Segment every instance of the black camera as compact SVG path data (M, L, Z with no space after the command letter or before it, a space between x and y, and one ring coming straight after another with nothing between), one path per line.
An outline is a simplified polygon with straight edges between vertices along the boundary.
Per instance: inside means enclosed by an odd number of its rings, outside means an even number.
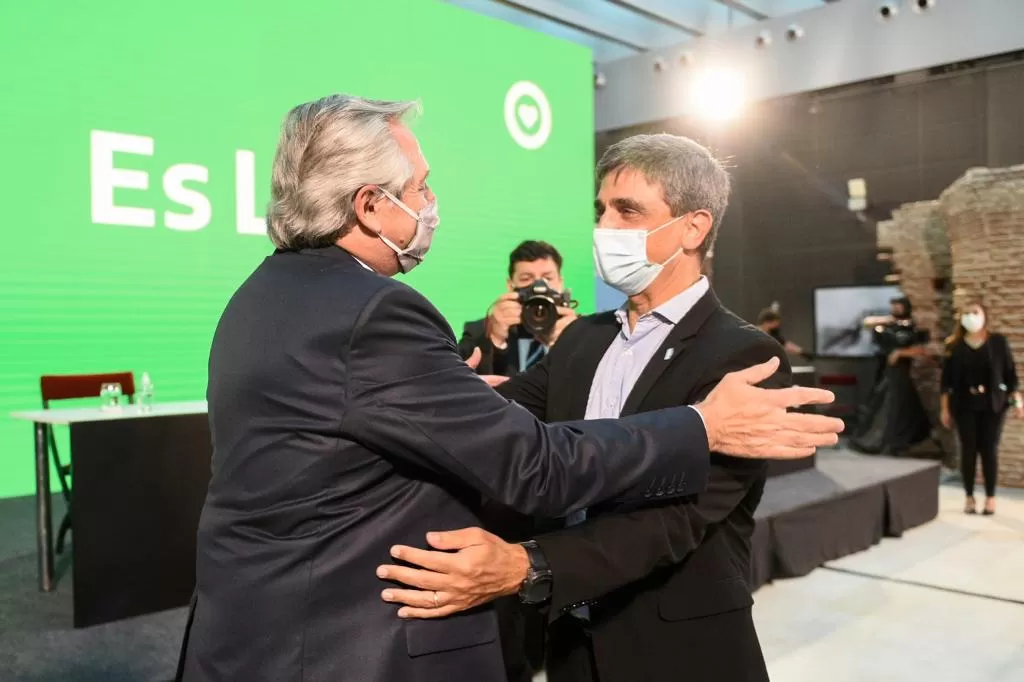
M931 339L928 331L917 328L912 320L896 320L888 324L879 326L874 329L875 340L881 351L887 355L895 350L908 348L926 343Z
M543 337L548 335L554 327L559 318L558 307L576 308L577 302L571 299L570 291L559 292L549 287L545 281L538 280L530 285L516 290L519 302L522 306L521 325L529 333L535 337Z

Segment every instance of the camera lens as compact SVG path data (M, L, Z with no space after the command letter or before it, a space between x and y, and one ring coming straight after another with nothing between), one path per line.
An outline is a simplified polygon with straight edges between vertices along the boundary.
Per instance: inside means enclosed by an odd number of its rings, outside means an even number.
M557 311L555 305L546 298L537 297L529 300L524 304L521 321L524 328L533 335L544 335L552 330L557 320Z

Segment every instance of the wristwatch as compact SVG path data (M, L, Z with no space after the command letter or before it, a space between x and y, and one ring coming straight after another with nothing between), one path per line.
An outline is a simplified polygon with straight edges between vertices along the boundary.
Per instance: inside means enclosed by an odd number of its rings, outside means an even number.
M526 551L530 565L525 579L522 583L519 590L519 598L524 604L535 605L543 604L551 598L553 578L549 565L543 552L535 540L530 540L520 544Z

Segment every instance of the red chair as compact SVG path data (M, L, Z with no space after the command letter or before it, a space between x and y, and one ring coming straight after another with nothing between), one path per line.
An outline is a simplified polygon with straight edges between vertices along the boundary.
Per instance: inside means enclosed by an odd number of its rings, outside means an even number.
M40 384L43 409L49 409L52 401L73 399L92 398L99 399L101 389L104 384L113 383L120 384L123 394L131 404L134 400L135 387L133 374L129 372L79 375L46 375L41 377ZM65 538L71 527L72 491L71 487L72 469L71 464L63 464L59 455L52 426L47 426L47 436L48 444L66 505L66 511L59 528L57 538L56 551L59 555L63 551Z
M850 374L823 374L819 376L818 381L820 387L832 391L836 396L835 402L824 407L824 413L842 419L849 424L851 420L855 420L857 415L859 394L859 383L856 375Z

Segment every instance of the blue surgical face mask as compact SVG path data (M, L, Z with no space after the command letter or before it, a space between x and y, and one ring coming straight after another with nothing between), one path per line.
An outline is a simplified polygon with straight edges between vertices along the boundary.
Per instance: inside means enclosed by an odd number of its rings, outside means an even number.
M594 229L594 259L597 272L606 283L628 296L632 296L641 293L651 285L665 267L683 251L682 246L663 263L652 263L647 256L647 241L648 237L680 220L683 216L679 216L650 231L641 229L599 228Z
M414 211L398 198L386 190L380 188L383 194L405 212L417 221L414 236L406 248L402 249L380 232L377 237L397 255L400 268L403 273L408 273L423 261L430 248L435 230L439 224L438 208L436 198L429 203L418 213Z

